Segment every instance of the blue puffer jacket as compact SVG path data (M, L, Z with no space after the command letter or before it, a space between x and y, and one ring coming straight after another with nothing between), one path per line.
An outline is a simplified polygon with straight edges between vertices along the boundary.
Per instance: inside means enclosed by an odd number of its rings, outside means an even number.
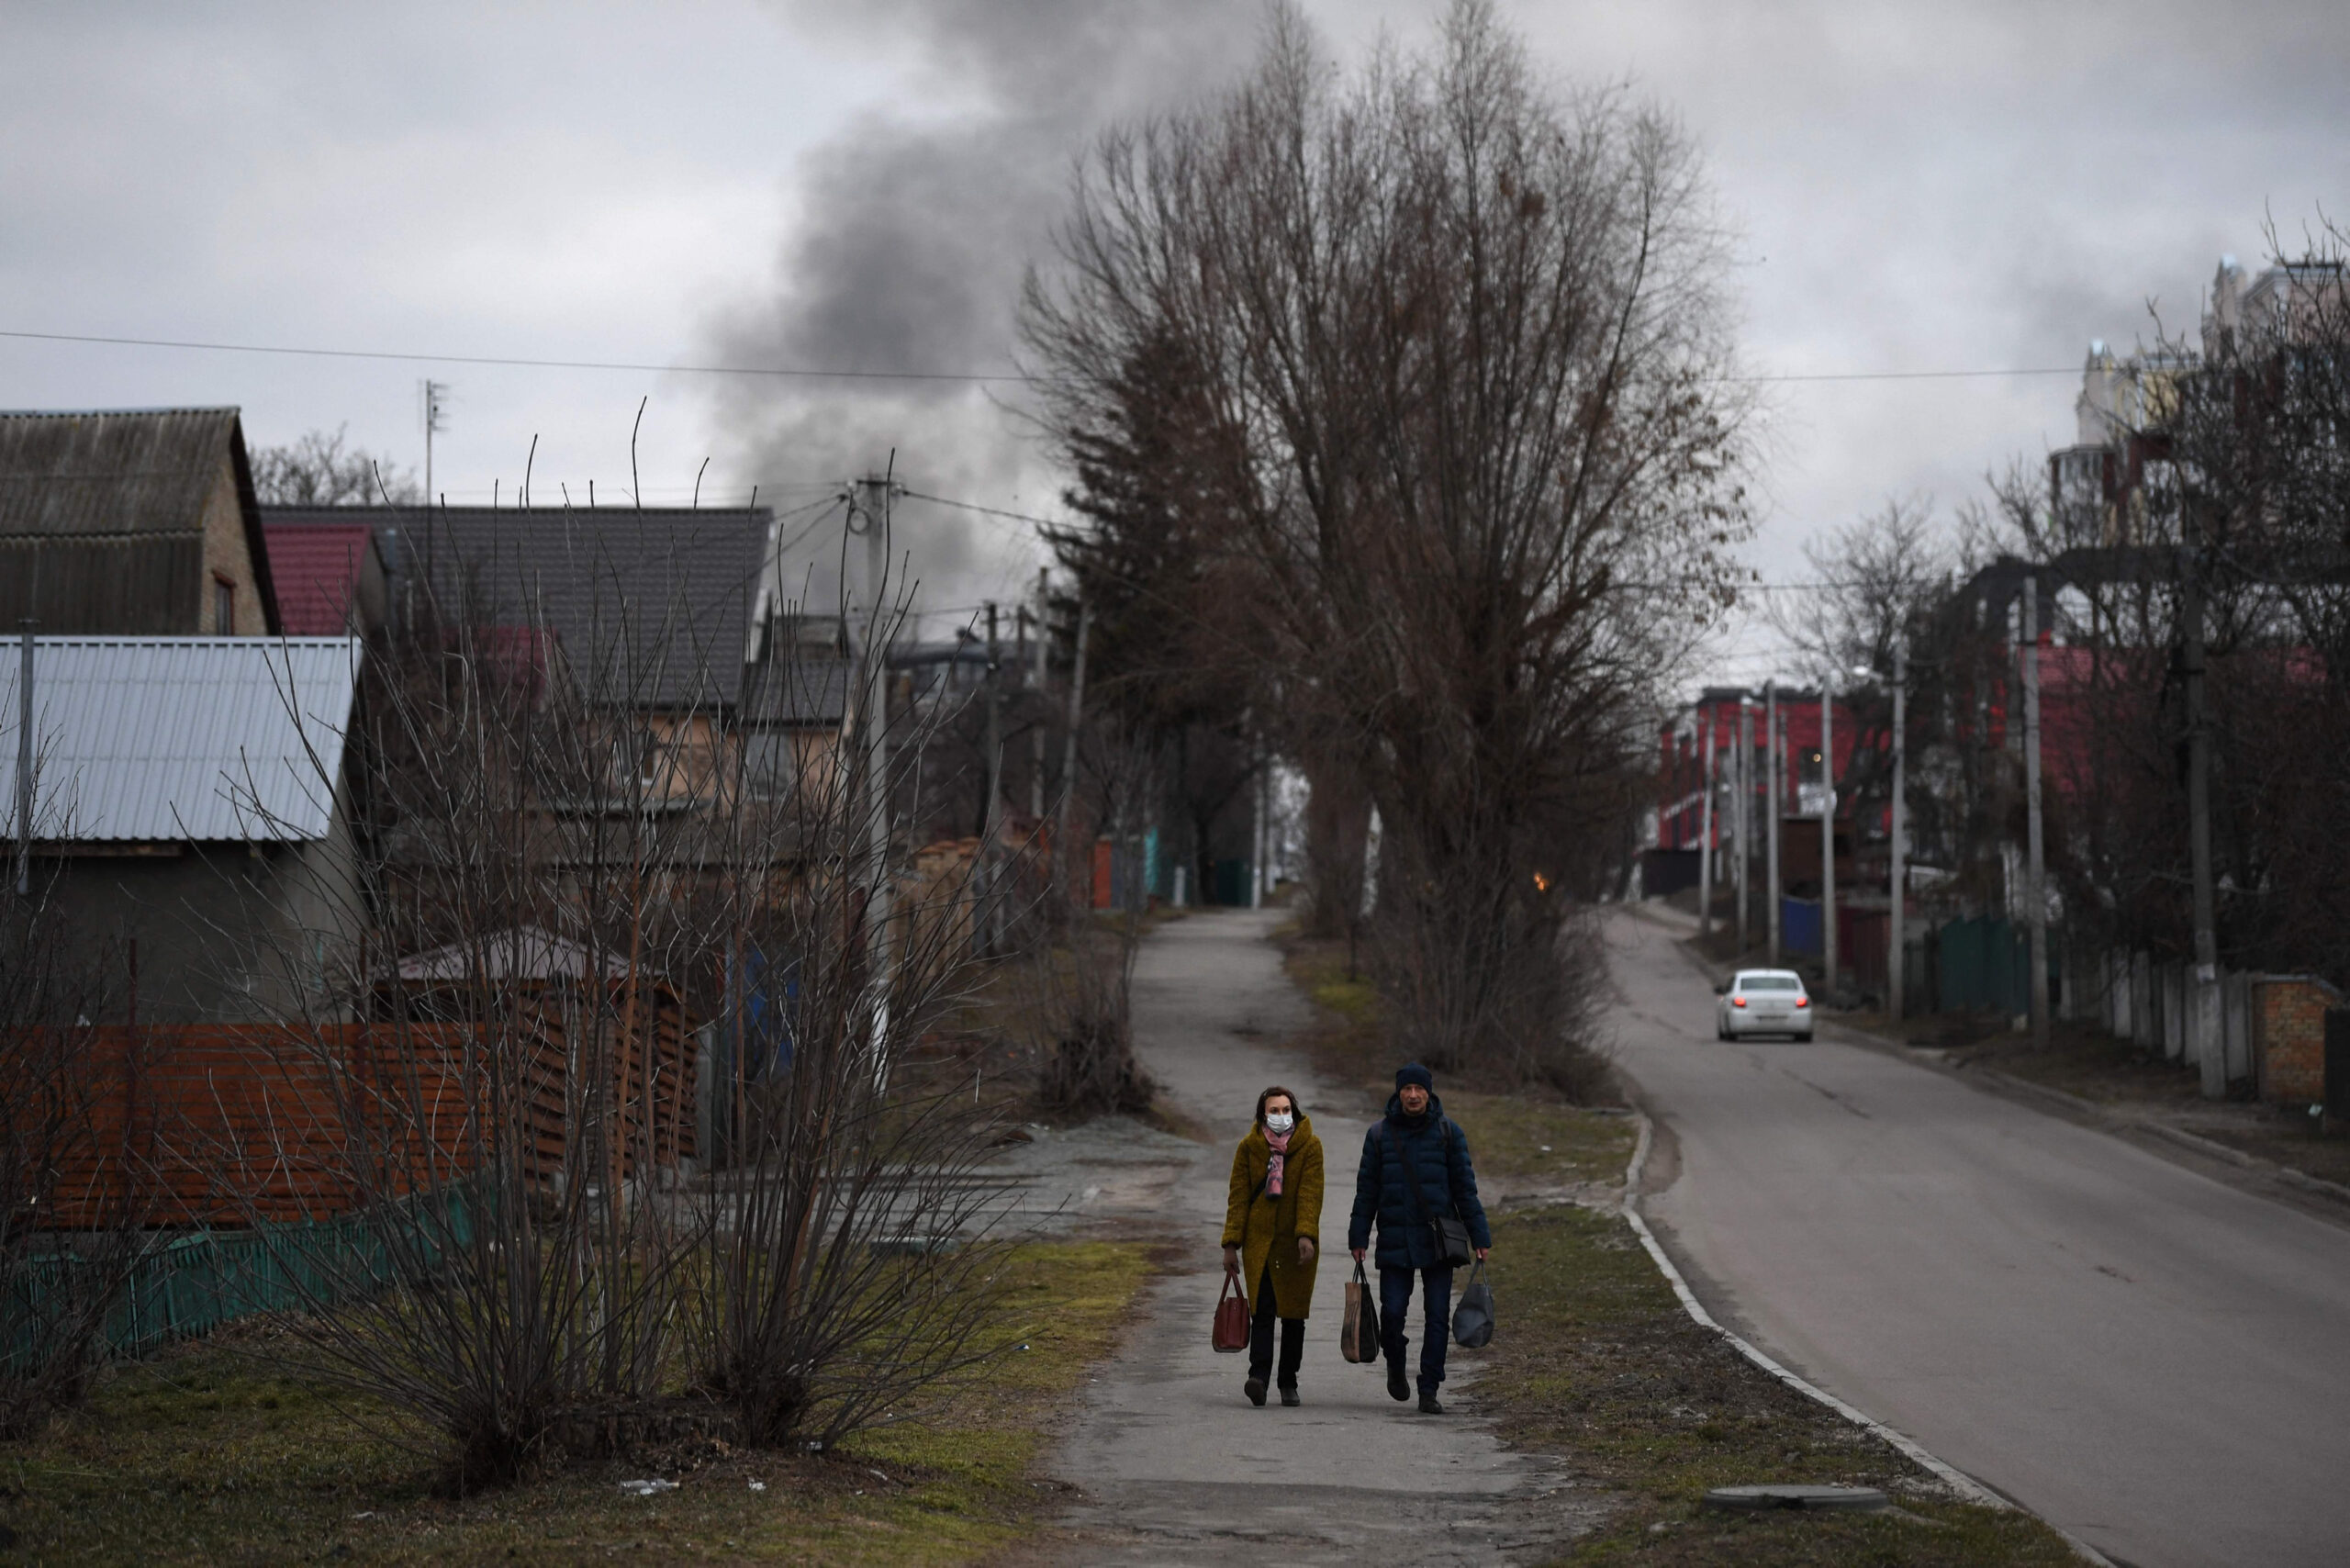
M1348 1237L1349 1249L1368 1248L1373 1216L1380 1227L1376 1261L1381 1268L1428 1268L1438 1265L1435 1245L1426 1224L1416 1219L1405 1182L1407 1170L1418 1182L1427 1221L1452 1214L1466 1223L1473 1247L1491 1247L1490 1228L1479 1197L1465 1133L1444 1118L1440 1100L1432 1094L1426 1114L1416 1122L1405 1119L1398 1097L1391 1095L1383 1120L1367 1130Z

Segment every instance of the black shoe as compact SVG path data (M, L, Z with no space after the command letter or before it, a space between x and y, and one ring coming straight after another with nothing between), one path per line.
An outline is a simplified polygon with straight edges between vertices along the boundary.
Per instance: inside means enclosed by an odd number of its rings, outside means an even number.
M1421 1393L1418 1399L1418 1409L1420 1413L1427 1415L1443 1415L1444 1408L1434 1391Z
M1412 1397L1412 1390L1408 1378L1400 1364L1390 1363L1387 1383L1388 1391L1393 1398L1398 1401L1404 1401Z
M1259 1378L1251 1377L1244 1383L1245 1393L1253 1405L1261 1407L1266 1404L1267 1387L1265 1381Z
M1293 1387L1282 1387L1280 1391L1281 1403L1284 1407L1296 1407L1302 1405L1298 1390Z

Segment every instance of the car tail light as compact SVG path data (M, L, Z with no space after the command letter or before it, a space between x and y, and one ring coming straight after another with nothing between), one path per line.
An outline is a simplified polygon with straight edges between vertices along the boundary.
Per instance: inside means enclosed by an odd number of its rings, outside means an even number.
M1794 1006L1798 1009L1803 1009L1808 1006L1808 997L1799 996L1795 1000Z
M1732 1005L1739 1008L1745 1008L1748 1004L1747 999L1741 996L1731 998Z

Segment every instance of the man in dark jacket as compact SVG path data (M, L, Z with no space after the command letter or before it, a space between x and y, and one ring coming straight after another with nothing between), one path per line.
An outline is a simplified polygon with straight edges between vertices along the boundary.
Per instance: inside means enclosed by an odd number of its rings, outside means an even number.
M1467 1226L1475 1258L1484 1260L1492 1245L1464 1134L1444 1115L1428 1068L1414 1063L1400 1069L1383 1118L1367 1131L1349 1227L1348 1246L1357 1263L1365 1260L1373 1217L1377 1217L1382 1336L1391 1395L1399 1401L1412 1397L1404 1370L1405 1322L1416 1273L1424 1292L1424 1331L1418 1372L1419 1410L1441 1415L1437 1388L1442 1383L1449 1320L1452 1267L1439 1253L1431 1223L1440 1217L1456 1217Z

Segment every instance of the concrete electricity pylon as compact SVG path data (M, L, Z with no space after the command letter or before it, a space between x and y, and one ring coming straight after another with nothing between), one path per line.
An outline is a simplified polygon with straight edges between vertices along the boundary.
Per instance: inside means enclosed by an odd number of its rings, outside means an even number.
M1783 960L1780 840L1782 816L1782 763L1784 748L1774 678L1766 683L1765 700L1766 839L1766 872L1764 894L1767 927L1768 963L1776 968Z
M2022 583L2022 679L2024 700L2024 756L2027 814L2027 905L2030 976L2029 1002L2031 1044L2036 1049L2046 1049L2050 1042L2050 1007L2047 980L2047 917L2042 806L2041 694L2036 578L2027 577Z
M867 965L873 989L872 1041L877 1083L887 1081L891 970L889 944L891 901L890 840L890 744L888 727L889 579L894 451L889 472L859 480L853 486L847 525L851 532L862 532L867 543L864 592L867 600L859 689L860 725L865 778L867 895L865 928Z

